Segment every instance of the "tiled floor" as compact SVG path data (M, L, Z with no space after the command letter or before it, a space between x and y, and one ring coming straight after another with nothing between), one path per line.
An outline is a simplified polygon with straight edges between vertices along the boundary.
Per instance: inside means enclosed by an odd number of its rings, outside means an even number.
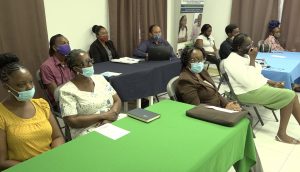
M263 168L265 172L299 172L300 170L299 166L300 160L300 145L295 145L287 144L275 141L275 137L279 126L279 122L276 122L271 111L260 106L258 109L260 113L265 124L262 127L260 123L254 128L254 132L256 136L254 140L260 157ZM297 122L294 117L291 117L289 123L287 132L291 136L297 139L300 139L300 126ZM227 85L222 85L220 91L221 92L228 89ZM275 112L279 120L280 118L279 109L278 111ZM251 114L255 114L251 108L247 109ZM213 77L216 83L218 83L218 77ZM232 167L228 172L233 172L235 171ZM258 121L255 115L252 115L254 116L254 121ZM210 72L214 72L212 69ZM298 98L300 95L298 92Z

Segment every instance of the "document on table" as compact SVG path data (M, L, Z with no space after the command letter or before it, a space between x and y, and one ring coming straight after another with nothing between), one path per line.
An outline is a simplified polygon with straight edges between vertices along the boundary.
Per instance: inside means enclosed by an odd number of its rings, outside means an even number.
M102 75L106 77L109 77L121 75L122 73L113 72L107 71L100 74L101 75Z
M94 129L94 131L95 131L105 136L114 140L116 140L128 134L130 132L128 131L123 129L113 125L114 124L108 123L106 124L105 124L101 126Z
M111 62L123 63L128 64L133 64L141 62L139 61L144 61L144 59L139 59L127 57L121 57L123 58L116 59L112 59Z
M279 55L271 55L271 57L280 58L287 58L285 56Z
M239 111L237 111L227 109L214 106L205 106L205 107L216 110L229 113L234 113Z

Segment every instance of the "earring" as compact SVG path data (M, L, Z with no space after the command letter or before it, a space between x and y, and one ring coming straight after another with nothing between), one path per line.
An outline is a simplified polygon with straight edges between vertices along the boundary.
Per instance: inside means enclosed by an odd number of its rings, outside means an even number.
M75 73L78 75L81 73L77 72Z
M10 93L12 91L9 90L6 92Z

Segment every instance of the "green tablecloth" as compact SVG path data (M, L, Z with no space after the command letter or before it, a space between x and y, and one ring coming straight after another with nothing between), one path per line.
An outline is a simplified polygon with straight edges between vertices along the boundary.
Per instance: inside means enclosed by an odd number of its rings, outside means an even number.
M78 138L55 149L33 158L7 170L8 171L36 172L57 171L69 172L82 171L98 171L151 172L184 172L188 171L193 172L226 172L236 162L237 170L243 172L248 172L250 167L255 163L256 156L255 151L255 147L252 136L252 131L250 127L248 119L244 119L234 127L226 127L190 118L185 115L185 111L193 107L192 105L185 104L168 100L164 100L146 109L161 114L161 118L150 123L144 123L128 117L115 122L113 124L131 132L129 134L117 140L113 140L94 132Z

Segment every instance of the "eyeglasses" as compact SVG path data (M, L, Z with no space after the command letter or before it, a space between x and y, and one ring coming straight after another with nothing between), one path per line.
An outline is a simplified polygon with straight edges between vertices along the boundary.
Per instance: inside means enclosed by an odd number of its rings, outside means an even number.
M75 66L81 67L85 67L91 65L89 64L93 65L94 63L94 59L88 59L82 62Z
M206 59L196 59L192 58L191 60L190 58L190 63L194 63L205 62Z

